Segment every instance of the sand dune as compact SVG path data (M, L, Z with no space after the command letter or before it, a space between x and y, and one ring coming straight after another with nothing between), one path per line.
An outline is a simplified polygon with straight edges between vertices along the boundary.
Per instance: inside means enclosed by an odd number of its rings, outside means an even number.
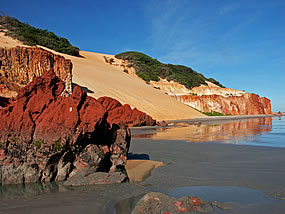
M25 45L19 41L10 37L4 35L6 34L4 32L0 32L0 47L10 48L11 47L22 46L29 47Z
M105 63L104 56L113 57L112 55L103 54L80 51L80 55L84 57L76 57L64 54L62 54L52 51L53 52L64 56L72 61L73 65L73 82L88 89L88 94L93 97L98 98L102 96L108 96L116 99L123 104L130 104L131 107L136 108L148 114L157 120L167 120L186 119L200 117L206 116L190 107L178 102L173 98L154 88L147 84L135 75L123 72L123 68L119 66L115 66ZM21 43L3 35L1 35L1 47L11 47L21 45Z

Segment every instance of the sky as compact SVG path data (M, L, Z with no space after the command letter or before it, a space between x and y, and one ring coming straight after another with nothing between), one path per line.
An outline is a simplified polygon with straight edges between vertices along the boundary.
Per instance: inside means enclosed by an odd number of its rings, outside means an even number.
M33 26L51 31L62 37L66 37L71 43L82 50L110 54L115 54L127 51L137 51L142 52L165 63L180 64L190 67L208 78L214 78L227 87L244 90L250 93L255 93L268 98L272 101L272 110L285 112L285 22L285 0L277 0L184 0L111 0L107 1L97 0L83 0L79 1L55 0L44 1L32 0L10 0L1 3L0 10L7 14Z

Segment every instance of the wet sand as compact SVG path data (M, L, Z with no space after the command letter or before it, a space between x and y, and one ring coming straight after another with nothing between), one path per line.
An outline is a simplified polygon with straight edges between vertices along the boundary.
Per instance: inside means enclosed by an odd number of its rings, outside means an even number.
M109 213L113 213L113 208L118 201L132 196L141 194L152 191L156 191L167 192L170 188L193 186L232 186L252 188L260 190L264 192L271 197L285 197L285 149L264 147L233 145L227 145L211 143L198 144L181 141L153 141L146 139L134 139L132 143L130 151L134 154L148 154L151 159L164 162L165 165L153 170L150 177L138 184L129 184L101 185L78 188L73 188L73 190L60 190L64 192L44 194L23 199L5 200L0 202L0 213ZM285 201L274 201L248 205L243 207L222 213L239 213L242 209L242 213L274 213L276 214L285 212Z
M140 182L150 176L152 170L161 166L163 166L163 162L156 161L150 160L128 160L126 166L126 168L130 182Z

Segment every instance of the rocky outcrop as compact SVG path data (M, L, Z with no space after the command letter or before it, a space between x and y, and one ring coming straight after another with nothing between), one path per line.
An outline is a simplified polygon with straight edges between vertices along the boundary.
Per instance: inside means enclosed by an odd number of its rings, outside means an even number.
M66 59L62 56L53 53L38 47L16 47L14 48L0 48L0 96L4 96L9 97L16 96L19 88L25 86L35 78L41 76L45 70L53 69L56 74L60 79L66 83L65 88L66 93L70 94L72 90L71 85L72 69L72 65L71 61ZM4 76L6 79L2 80ZM11 86L12 83L15 86Z
M142 112L135 108L132 110L129 104L122 105L119 101L109 97L102 97L98 99L98 102L102 104L106 109L108 112L108 122L111 124L118 124L123 121L125 123L130 127L143 126L151 126L156 125L156 121L150 116Z
M227 115L227 114L236 115L244 115L267 114L271 114L271 101L263 96L262 98L255 94L245 94L241 96L234 96L226 97L219 95L208 95L198 96L190 95L176 96L177 100L203 112L211 112L215 111Z
M233 208L232 204L229 203L211 202L204 200L198 197L186 196L178 199L174 198L162 193L158 192L152 192L145 195L139 200L134 209L131 213L138 214L163 213L165 214L174 213L209 213L214 211L214 206L220 209L225 210L229 210Z
M53 181L61 181L81 173L83 177L96 172L124 172L124 166L126 162L126 157L130 143L130 132L127 126L123 124L114 124L111 126L108 122L108 110L95 99L90 97L77 86L73 89L72 93L69 97L60 96L65 88L65 83L57 77L53 71L49 70L40 77L34 77L32 82L25 87L19 90L17 97L13 100L8 100L0 110L0 184L44 182Z

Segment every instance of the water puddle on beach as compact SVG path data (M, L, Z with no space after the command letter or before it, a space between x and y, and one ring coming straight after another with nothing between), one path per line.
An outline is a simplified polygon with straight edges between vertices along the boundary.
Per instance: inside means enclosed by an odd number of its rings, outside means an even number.
M28 198L39 195L46 194L50 194L60 192L72 191L72 187L67 187L60 184L53 182L49 182L51 183L40 183L22 184L18 184L0 185L0 201L4 200L21 199Z
M215 142L236 144L264 146L277 147L281 147L285 148L285 117L265 117L261 118L243 119L231 120L227 120L200 122L182 121L184 122L174 122L170 127L142 128L132 129L132 138L148 138L154 140L182 140L195 143L208 142Z
M233 210L236 208L246 206L253 204L258 204L274 200L265 194L261 191L253 189L230 186L195 186L191 187L184 187L174 188L167 191L166 194L177 199L186 196L196 196L208 201L212 202L217 201L223 203L227 203L232 205ZM122 214L131 213L135 207L137 202L145 195L143 194L124 199L120 201L115 205L113 213L116 214ZM222 212L224 211L217 208L214 209L217 213Z

